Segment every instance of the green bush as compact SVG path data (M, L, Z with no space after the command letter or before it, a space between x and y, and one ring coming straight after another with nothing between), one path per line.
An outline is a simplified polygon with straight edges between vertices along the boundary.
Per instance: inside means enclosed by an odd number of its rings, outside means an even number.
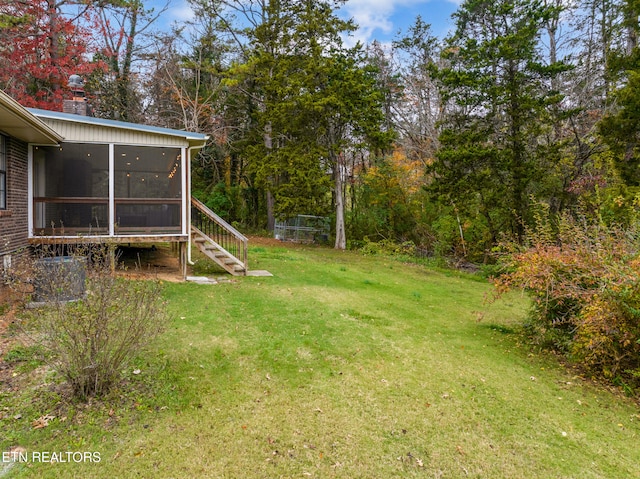
M624 228L608 227L599 222L578 221L567 216L562 218L555 224L539 221L536 229L529 232L527 248L512 244L504 246L501 261L504 273L493 280L498 294L514 288L521 288L529 293L534 303L527 326L536 341L559 350L594 374L619 383L640 386L640 276L639 229L636 223Z
M400 243L390 240L383 240L375 242L371 241L366 236L362 245L360 248L361 253L367 255L377 255L400 256L415 256L416 252L416 247L414 243L410 241Z

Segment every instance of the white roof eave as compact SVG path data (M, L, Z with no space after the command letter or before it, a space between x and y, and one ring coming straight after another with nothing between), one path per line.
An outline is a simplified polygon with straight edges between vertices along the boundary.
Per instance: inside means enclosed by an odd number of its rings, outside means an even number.
M34 143L56 145L62 141L63 137L43 121L33 114L0 89L0 130L9 135L29 143Z

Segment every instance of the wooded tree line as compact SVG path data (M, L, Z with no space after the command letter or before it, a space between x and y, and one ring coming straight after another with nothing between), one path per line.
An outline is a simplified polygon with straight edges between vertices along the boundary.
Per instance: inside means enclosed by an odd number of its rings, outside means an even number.
M437 38L421 17L391 45L350 45L345 40L357 25L341 19L335 10L342 2L327 0L190 0L195 19L171 31L158 31L156 20L163 10L152 10L141 0L0 0L0 87L25 105L60 110L69 74L83 75L96 116L209 133L211 141L192 166L194 193L224 218L248 229L272 228L275 220L303 213L333 217L336 248L384 240L412 244L430 253L488 262L492 247L505 236L523 242L527 228L535 223L535 205L545 204L551 217L568 213L596 218L607 224L631 225L640 205L639 135L640 125L639 0L586 0L578 3L559 0L465 0L454 15L455 29L444 39Z

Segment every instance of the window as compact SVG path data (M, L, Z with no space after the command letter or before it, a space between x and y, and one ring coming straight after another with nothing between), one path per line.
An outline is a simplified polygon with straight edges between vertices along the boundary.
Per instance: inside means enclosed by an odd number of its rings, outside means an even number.
M117 230L120 235L147 233L177 233L181 231L182 217L181 148L116 145L114 153L115 197L115 207Z
M109 189L109 145L97 144L63 143L55 147L35 147L33 153L34 217L37 234L104 234L108 232L109 219L108 215Z
M3 210L7 208L7 163L6 138L0 134L0 210Z

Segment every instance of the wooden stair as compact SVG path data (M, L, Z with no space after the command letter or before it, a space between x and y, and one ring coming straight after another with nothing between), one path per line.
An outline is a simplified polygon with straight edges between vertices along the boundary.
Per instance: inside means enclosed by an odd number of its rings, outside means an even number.
M247 258L248 242L247 238L230 225L195 198L192 198L192 210L191 236L194 243L201 252L232 275L246 275L248 271L248 262Z

